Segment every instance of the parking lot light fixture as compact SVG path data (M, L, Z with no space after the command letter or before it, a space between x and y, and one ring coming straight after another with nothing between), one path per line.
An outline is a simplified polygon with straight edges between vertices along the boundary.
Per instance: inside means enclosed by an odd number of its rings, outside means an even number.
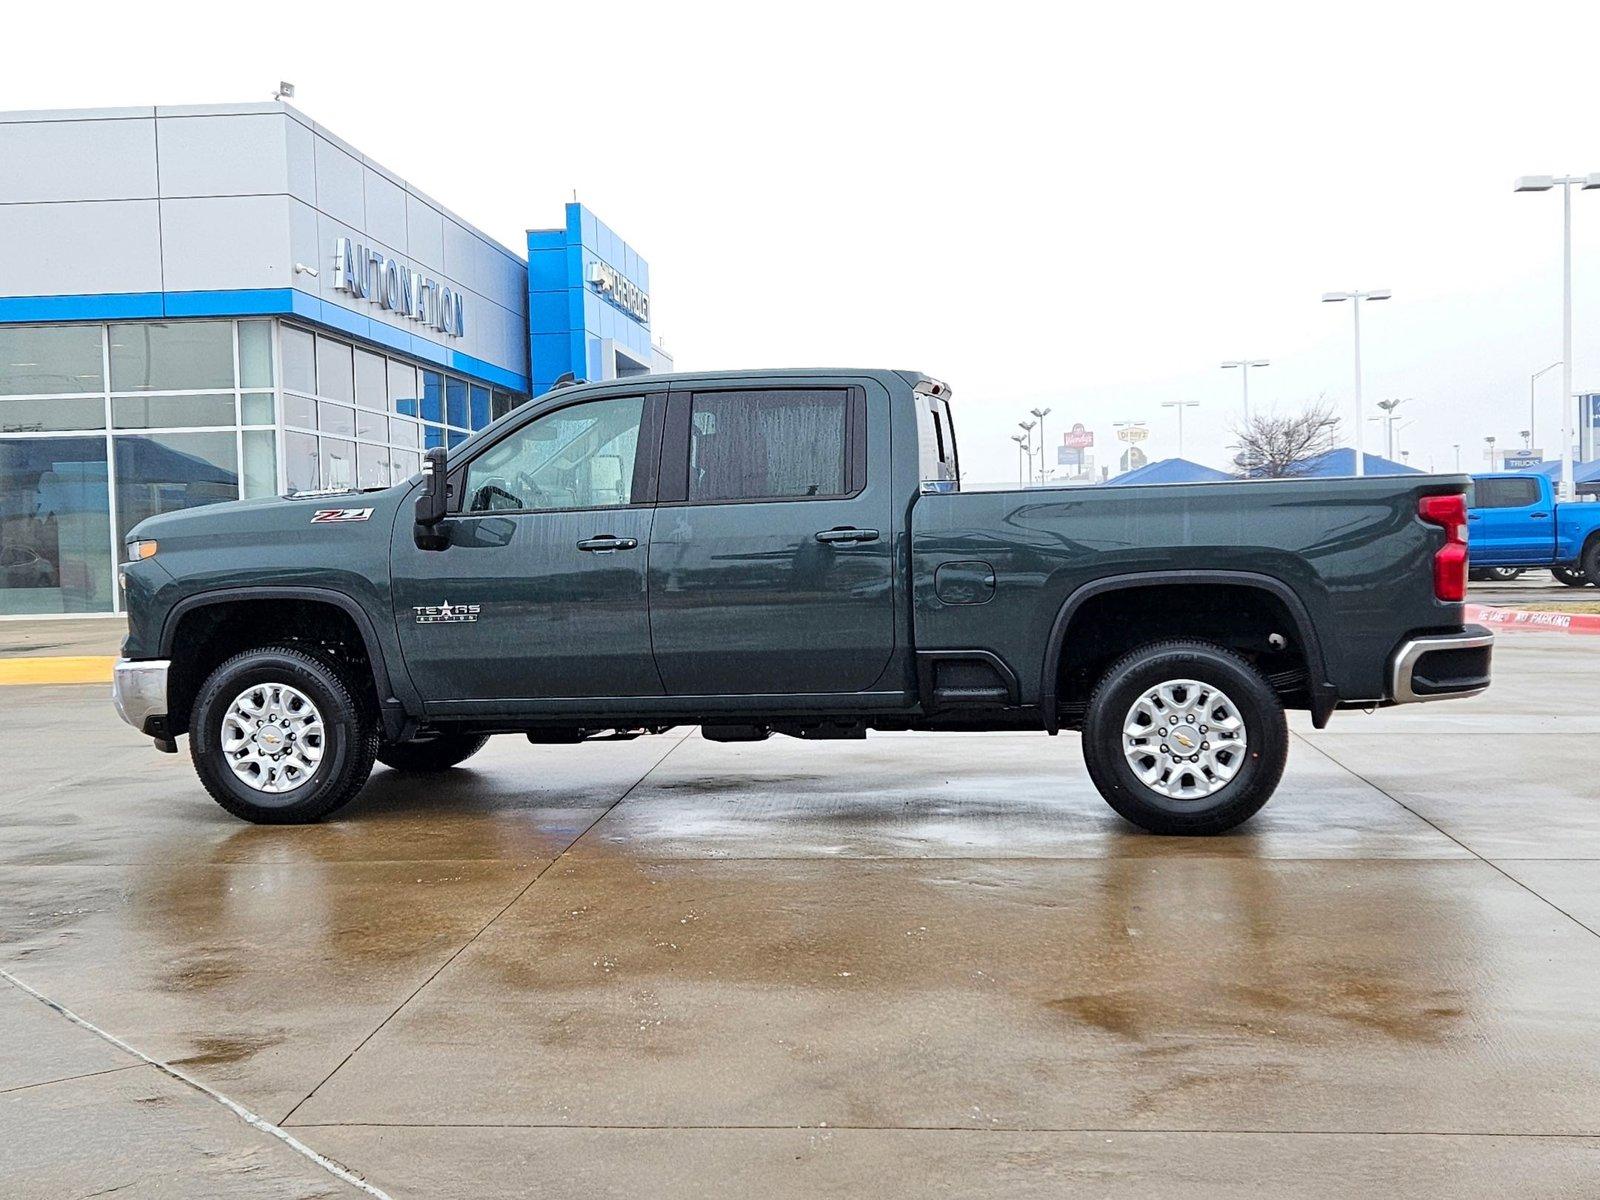
M1040 482L1044 481L1047 475L1046 464L1046 448L1044 428L1044 418L1051 413L1052 408L1046 407L1042 409L1036 408L1030 410L1032 416L1038 420L1039 437Z
M1352 302L1354 318L1354 389L1352 433L1356 477L1364 476L1364 455L1360 315L1361 301L1378 301L1390 299L1393 293L1387 288L1364 291L1327 292L1322 295L1322 303Z
M1184 409L1199 406L1199 401L1190 400L1176 401L1162 402L1161 407L1166 408L1173 408L1177 409L1178 429L1178 458L1184 458Z
M1562 382L1560 401L1561 472L1558 497L1569 500L1574 497L1573 428L1573 400L1571 370L1572 356L1572 270L1571 191L1575 184L1582 190L1600 189L1600 172L1583 175L1558 176L1550 175L1524 176L1517 179L1514 186L1517 192L1544 192L1559 186L1563 193L1563 337Z
M1249 399L1249 371L1253 368L1263 368L1270 365L1269 360L1236 360L1226 361L1221 364L1221 369L1240 369L1242 378L1242 406L1243 422L1248 423L1250 418Z

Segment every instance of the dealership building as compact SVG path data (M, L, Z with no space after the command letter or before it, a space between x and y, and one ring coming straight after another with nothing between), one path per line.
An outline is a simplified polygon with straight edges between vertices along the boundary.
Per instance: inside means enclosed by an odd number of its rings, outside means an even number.
M529 230L524 248L503 246L290 106L276 103L0 114L0 394L0 616L118 612L115 563L127 531L151 514L223 500L325 488L388 486L418 471L423 449L451 445L566 375L601 380L671 367L651 334L649 264L581 204L570 204L556 227Z

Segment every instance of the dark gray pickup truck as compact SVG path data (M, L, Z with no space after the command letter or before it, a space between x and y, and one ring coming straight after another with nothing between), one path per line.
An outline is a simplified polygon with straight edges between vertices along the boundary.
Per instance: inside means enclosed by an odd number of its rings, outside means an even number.
M1127 819L1158 833L1218 833L1250 817L1274 792L1288 755L1284 708L1305 709L1320 728L1336 710L1474 695L1489 685L1491 634L1463 623L1466 476L962 492L948 387L914 372L796 370L651 377L561 388L507 415L449 452L431 451L423 474L387 490L227 503L154 517L131 531L124 576L131 629L114 682L120 714L170 752L185 733L202 782L229 812L262 823L316 821L355 795L378 760L400 770L441 771L467 759L493 734L520 733L537 745L634 736L694 723L709 740L861 738L870 730L1080 730L1087 769L1104 798Z

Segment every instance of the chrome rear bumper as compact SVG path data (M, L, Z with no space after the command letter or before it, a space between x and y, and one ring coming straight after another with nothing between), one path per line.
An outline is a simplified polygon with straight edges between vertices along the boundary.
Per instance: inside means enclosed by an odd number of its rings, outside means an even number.
M132 660L122 659L114 666L112 692L113 702L122 719L142 733L151 733L147 727L150 718L167 716L167 684L170 665L169 660Z
M1392 657L1390 673L1390 698L1397 704L1464 698L1480 694L1489 686L1491 658L1494 635L1480 626L1468 626L1460 633L1415 638L1402 643Z

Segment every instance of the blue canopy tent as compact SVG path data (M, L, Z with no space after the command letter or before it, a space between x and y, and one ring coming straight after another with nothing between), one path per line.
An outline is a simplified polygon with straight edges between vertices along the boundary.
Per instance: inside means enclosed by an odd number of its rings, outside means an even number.
M1136 484L1168 484L1224 481L1234 478L1226 473L1183 458L1173 457L1150 463L1112 478L1108 482L1113 485Z
M1349 447L1337 447L1306 462L1296 477L1313 478L1348 477L1355 474L1355 451ZM1388 476L1425 473L1417 468L1376 455L1368 453L1363 455L1364 473L1369 476Z
M1600 458L1586 462L1574 462L1574 480L1576 484L1600 483ZM1552 480L1560 479L1561 465L1559 459L1521 468L1515 467L1507 468L1514 471L1539 473Z

